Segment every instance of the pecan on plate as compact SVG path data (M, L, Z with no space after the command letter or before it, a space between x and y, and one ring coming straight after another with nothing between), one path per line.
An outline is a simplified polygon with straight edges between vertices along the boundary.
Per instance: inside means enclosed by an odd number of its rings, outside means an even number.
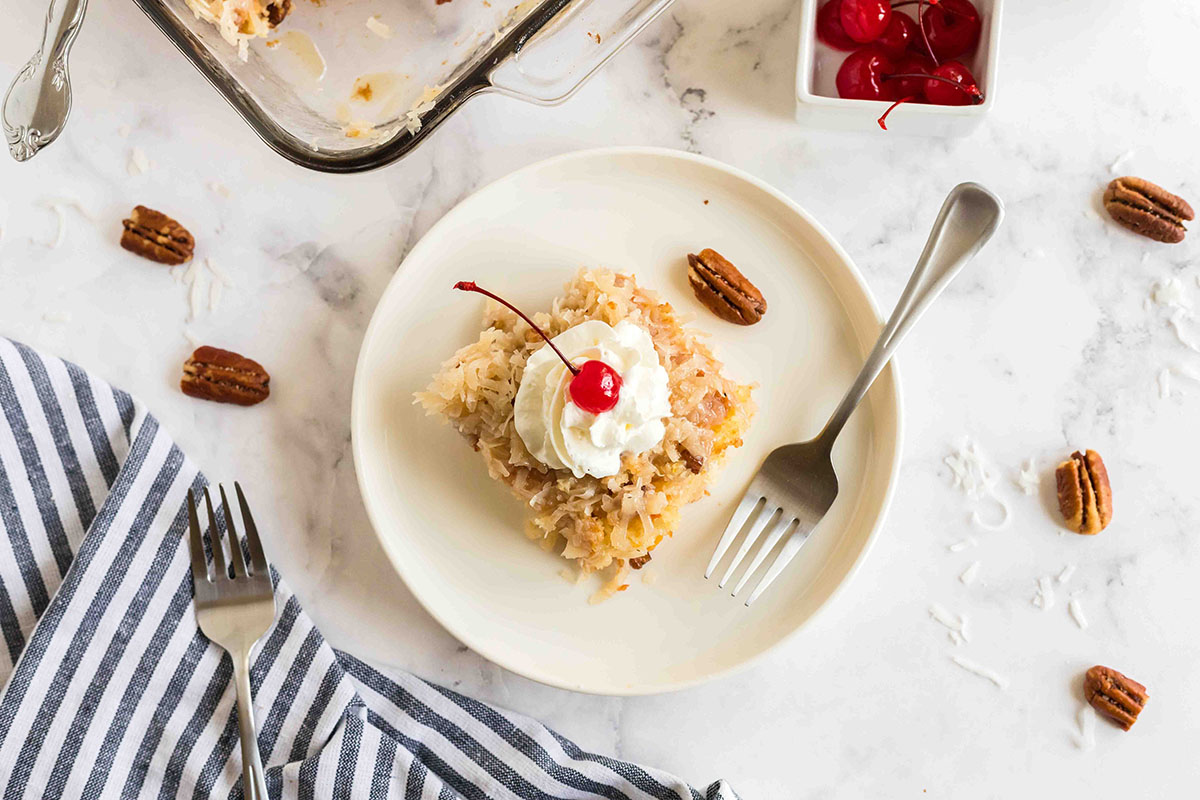
M1100 456L1094 451L1088 449L1086 453L1076 452L1056 467L1056 481L1059 506L1068 527L1081 534L1097 534L1108 525L1112 517L1112 491L1106 468Z
M639 570L652 560L652 556L648 551L645 555L636 557L629 559L628 563L631 568L635 570Z
M688 280L698 300L722 319L739 325L751 325L761 320L767 309L767 304L760 290L751 282L730 262L714 250L706 249L697 254L688 254Z
M1186 228L1183 223L1194 219L1194 212L1190 205L1181 198L1148 181L1134 177L1121 177L1110 182L1103 197L1104 206L1112 218L1129 230L1160 242L1177 243L1182 242L1186 234Z
M277 0L266 7L268 22L271 27L276 27L285 19L291 10L292 6L292 0Z
M1109 718L1125 730L1130 729L1145 706L1148 699L1146 687L1109 667L1095 665L1087 671L1084 681L1084 693L1087 700L1097 712Z
M124 227L120 242L122 248L155 262L168 265L178 265L190 260L194 252L195 242L190 232L172 218L158 211L139 205L134 208L130 218L123 221Z
M260 364L239 354L213 347L203 346L196 349L190 358L185 362L180 387L183 392L191 397L218 402L249 406L262 402L270 393L270 376Z

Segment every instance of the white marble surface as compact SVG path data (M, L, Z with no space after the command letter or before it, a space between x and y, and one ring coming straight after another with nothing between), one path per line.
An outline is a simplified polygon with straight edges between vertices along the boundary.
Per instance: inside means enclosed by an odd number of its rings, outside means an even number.
M1185 0L1008 3L997 108L981 131L950 142L802 129L790 119L798 15L792 0L682 0L567 105L547 110L499 97L477 98L404 163L361 177L329 177L306 172L269 153L129 1L94 0L73 60L77 110L63 139L29 165L0 161L0 332L82 363L143 398L211 476L254 476L263 518L274 518L269 550L334 644L540 717L588 747L659 765L701 783L721 775L749 798L842 797L1185 796L1200 789L1200 619L1196 605L1200 383L1178 376L1164 398L1155 381L1165 366L1200 371L1200 358L1170 330L1167 310L1145 305L1154 282L1174 275L1200 307L1195 241L1169 248L1130 236L1096 213L1112 161L1132 150L1125 168L1197 199L1200 185L1194 156L1200 96L1193 67L1200 8ZM389 568L363 514L350 457L348 414L353 361L373 304L405 251L453 204L479 185L548 155L614 142L686 148L725 160L776 184L815 214L846 246L885 305L896 298L944 191L961 179L981 180L1008 201L1004 231L913 333L900 360L907 400L907 447L901 484L886 529L854 583L808 630L746 674L677 695L623 700L574 695L528 683L466 652L419 608ZM184 290L163 271L116 248L119 220L135 202L166 209L191 225L208 255L236 279L216 313L187 324ZM1010 480L1024 459L1034 457L1043 474L1074 447L1093 447L1106 456L1115 489L1116 521L1095 539L1059 533L1044 484L1041 497L1024 497ZM248 352L271 367L278 389L270 403L250 413L190 401L174 388L178 367L189 350L184 325L200 339ZM1148 685L1152 703L1130 734L1100 722L1092 750L1075 746L1081 674L1092 663L1112 664ZM995 466L1013 521L1001 533L977 530L943 460L965 434L976 440ZM44 4L11 3L0 31L0 76L4 83L35 45ZM956 647L927 613L932 602L970 617L971 641ZM1068 563L1078 567L1047 611L1031 604L1038 577L1055 575ZM93 220L68 209L65 241L51 250L56 218L43 202L77 197ZM956 653L998 671L1011 681L1005 691L955 666ZM1090 625L1083 631L1068 617L1067 600L1076 591ZM126 171L135 146L154 163L144 175ZM975 560L981 567L972 586L957 578ZM957 554L946 547L969 536L978 544Z

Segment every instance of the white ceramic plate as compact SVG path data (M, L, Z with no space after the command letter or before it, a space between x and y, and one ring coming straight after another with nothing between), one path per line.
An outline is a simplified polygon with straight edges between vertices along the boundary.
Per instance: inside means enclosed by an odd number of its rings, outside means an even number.
M842 491L827 518L778 581L749 609L701 575L731 509L766 454L775 446L815 435L857 372L881 325L870 294L849 258L818 224L787 197L744 173L699 156L658 149L609 149L562 156L511 174L466 199L431 229L404 261L378 305L362 346L354 387L352 431L357 472L367 510L384 548L404 581L428 612L468 647L509 670L550 685L599 694L630 695L681 689L742 667L801 628L851 575L883 519L897 473L900 448L900 399L894 373L885 371L833 451ZM759 411L744 447L730 457L709 497L688 508L673 539L662 544L643 573L633 573L629 590L595 607L587 602L597 583L569 584L559 573L567 563L524 537L522 504L488 476L481 460L457 434L411 402L446 358L478 335L482 299L451 291L456 280L475 280L528 310L543 310L580 266L603 266L634 273L711 334L718 355L737 379L756 382ZM745 328L722 322L696 302L686 282L686 254L711 246L733 261L762 289L770 307L762 323Z

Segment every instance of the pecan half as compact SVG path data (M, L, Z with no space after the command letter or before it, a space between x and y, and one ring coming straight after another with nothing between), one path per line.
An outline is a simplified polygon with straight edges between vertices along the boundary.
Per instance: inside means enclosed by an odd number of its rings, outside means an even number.
M1181 198L1148 181L1134 177L1120 177L1109 183L1103 198L1104 206L1112 218L1131 231L1163 243L1180 243L1186 235L1186 228L1182 222L1194 220L1194 212L1190 205Z
M714 250L706 249L697 254L688 254L688 280L698 300L722 319L736 324L751 325L761 320L767 309L767 304L761 292L730 262Z
M120 241L121 247L131 252L155 262L170 265L182 264L191 259L196 243L189 231L173 219L158 211L139 205L134 208L130 218L123 221L124 228Z
M680 447L679 452L680 456L684 464L688 470L695 474L699 474L703 469L706 459L702 456L694 454L686 448Z
M1087 671L1084 681L1084 693L1087 700L1097 712L1109 718L1125 730L1130 729L1145 706L1148 699L1146 687L1109 667L1095 665Z
M180 387L185 394L200 399L246 406L254 405L268 398L270 376L259 363L235 353L214 347L202 346L185 362Z
M1056 478L1059 506L1068 527L1081 534L1097 534L1108 525L1112 517L1112 491L1106 468L1100 456L1094 451L1088 449L1085 453L1077 452L1056 467Z

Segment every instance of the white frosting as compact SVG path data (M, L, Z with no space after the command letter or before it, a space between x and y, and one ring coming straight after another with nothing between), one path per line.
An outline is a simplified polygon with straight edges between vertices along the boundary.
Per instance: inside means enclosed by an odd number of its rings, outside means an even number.
M623 453L642 453L660 442L666 430L662 419L670 415L668 374L659 361L648 331L626 320L614 326L594 319L580 324L553 338L553 342L574 365L589 359L601 360L619 373L622 383L615 408L597 415L581 409L570 398L568 388L572 375L550 346L544 346L532 354L527 362L514 405L516 431L532 455L550 468L571 470L575 476L610 477L619 471Z

